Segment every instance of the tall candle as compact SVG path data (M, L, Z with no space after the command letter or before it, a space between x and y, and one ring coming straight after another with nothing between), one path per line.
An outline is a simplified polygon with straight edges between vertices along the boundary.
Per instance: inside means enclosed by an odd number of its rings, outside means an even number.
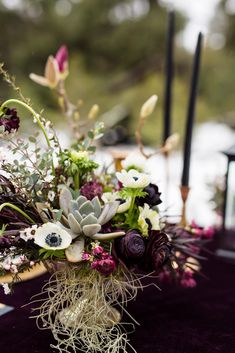
M185 136L184 149L184 158L183 165L182 180L181 185L188 187L189 185L190 164L191 152L191 147L193 128L194 123L195 107L196 100L197 94L198 82L200 66L201 51L202 43L202 33L199 33L195 52L194 59L192 75L191 81L191 85L189 101L187 115L187 119Z
M174 11L169 11L168 16L168 23L167 38L166 51L165 74L166 80L165 85L164 108L163 112L164 116L163 127L163 144L170 135L171 131L171 109L172 93L173 71L173 59L174 25L174 21L175 17L174 15Z

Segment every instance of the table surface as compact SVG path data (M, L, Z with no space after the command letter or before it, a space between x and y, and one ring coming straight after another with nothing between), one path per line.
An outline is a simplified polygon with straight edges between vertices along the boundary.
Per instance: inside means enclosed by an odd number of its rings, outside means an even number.
M222 261L213 257L204 264L204 273L210 279L200 279L197 287L193 289L166 288L161 292L154 287L149 287L139 294L136 301L129 304L128 310L141 325L130 336L131 343L138 353L235 353L235 265L222 262ZM14 295L8 296L0 295L0 302L14 306L15 310L0 317L0 353L57 353L49 345L54 341L49 330L41 331L37 329L34 320L28 318L30 314L30 308L21 306L29 302L30 297L39 291L48 276L44 276L16 285Z

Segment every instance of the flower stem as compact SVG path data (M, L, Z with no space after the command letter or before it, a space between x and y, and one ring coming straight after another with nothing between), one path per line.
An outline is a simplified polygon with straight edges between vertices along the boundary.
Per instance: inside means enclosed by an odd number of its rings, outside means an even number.
M80 177L78 172L74 177L74 184L75 190L79 190L80 184Z
M4 203L0 205L0 213L4 207L9 207L15 210L21 214L32 223L35 224L35 221L23 211L19 208L13 204L9 203Z
M14 103L22 106L30 112L36 120L36 121L44 136L46 140L48 147L51 148L51 144L49 138L43 125L40 119L40 118L39 114L34 111L29 105L17 99L10 99L6 101L1 105L1 108L3 108L7 106L12 103L14 104ZM53 157L51 162L52 164L52 170L54 177L55 175L55 169L53 161Z

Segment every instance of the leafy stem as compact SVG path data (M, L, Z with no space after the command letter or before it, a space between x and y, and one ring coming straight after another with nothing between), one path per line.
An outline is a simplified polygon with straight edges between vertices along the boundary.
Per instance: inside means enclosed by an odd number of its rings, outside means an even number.
M35 221L23 211L19 208L13 204L6 202L8 203L4 203L0 205L0 213L4 207L9 207L15 210L25 217L27 219L33 224L35 224Z

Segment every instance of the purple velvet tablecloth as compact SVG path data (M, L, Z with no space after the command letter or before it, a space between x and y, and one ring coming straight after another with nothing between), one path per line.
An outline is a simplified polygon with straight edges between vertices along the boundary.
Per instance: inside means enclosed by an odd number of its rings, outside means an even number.
M131 342L138 353L235 353L235 265L225 263L217 259L213 258L204 264L204 272L210 279L200 279L197 288L187 290L172 288L159 292L155 287L149 287L140 293L136 301L129 304L128 310L141 324L130 337ZM56 351L49 347L53 340L49 331L39 331L36 327L34 320L27 318L30 314L30 307L20 307L29 301L30 297L39 291L47 276L43 276L34 280L16 285L14 296L5 296L0 293L0 302L14 306L15 310L0 317L0 353L52 353Z

